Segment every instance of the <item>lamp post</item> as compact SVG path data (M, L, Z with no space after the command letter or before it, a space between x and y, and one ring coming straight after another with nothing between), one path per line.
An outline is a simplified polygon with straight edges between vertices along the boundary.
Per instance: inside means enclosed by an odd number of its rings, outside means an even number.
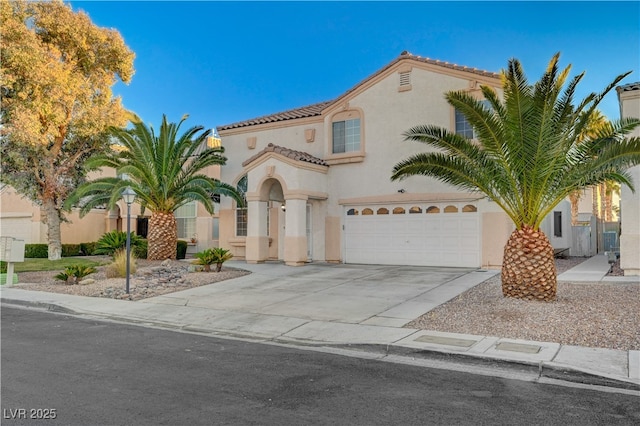
M122 197L127 205L127 223L126 246L126 294L129 294L130 288L130 239L131 241L130 232L130 211L131 205L135 198L135 192L128 185L122 193Z

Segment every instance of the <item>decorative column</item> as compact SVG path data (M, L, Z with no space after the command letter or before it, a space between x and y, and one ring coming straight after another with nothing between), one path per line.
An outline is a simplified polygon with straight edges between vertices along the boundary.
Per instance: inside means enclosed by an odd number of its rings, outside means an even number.
M120 216L120 211L118 207L113 208L115 209L108 210L106 211L105 220L105 232L113 231L118 229L118 219Z
M247 196L248 208L248 217L245 258L247 263L262 263L266 261L268 257L269 242L267 232L267 201L260 201L259 197L255 197Z
M293 197L285 195L286 201L284 256L285 264L291 266L302 266L307 260L306 216L307 212L306 206L308 197L304 195L297 195Z

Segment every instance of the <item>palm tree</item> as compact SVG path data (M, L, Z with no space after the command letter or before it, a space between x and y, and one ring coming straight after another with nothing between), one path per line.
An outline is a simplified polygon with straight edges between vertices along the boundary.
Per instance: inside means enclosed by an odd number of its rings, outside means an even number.
M591 93L575 107L573 101L575 90L584 73L574 77L565 87L570 69L558 70L559 54L555 54L538 83L529 84L519 61L512 58L502 76L503 100L491 87L483 86L482 93L491 106L486 106L467 92L460 91L447 93L446 98L450 105L461 111L476 131L478 141L473 141L436 126L417 126L404 133L406 140L423 142L439 150L415 155L397 164L393 170L392 181L418 175L433 177L462 189L481 192L503 209L516 226L505 247L502 270L502 291L505 296L550 301L556 298L557 282L553 248L539 227L543 219L573 191L611 180L633 188L628 168L640 163L640 138L624 138L640 123L638 119L627 118L604 126L594 135L579 141L590 115L605 95L627 74L619 75L601 94Z
M148 243L148 260L176 259L177 223L174 213L179 207L194 200L200 202L211 215L214 211L213 193L233 197L239 204L243 204L243 197L234 187L203 174L203 169L213 165L225 165L224 147L206 147L206 141L212 130L206 130L201 126L193 126L178 136L179 128L188 116L183 117L178 124L168 123L165 115L157 135L152 127L148 127L135 115L131 120L132 129L114 128L112 132L119 148L89 161L88 166L94 168L110 167L116 170L118 177L101 178L79 186L70 199L69 204L81 201L81 215L85 214L92 208L102 205L114 206L127 186L132 188L143 211L148 208L152 213L149 222Z
M593 137L597 134L598 130L609 122L599 109L594 109L590 114L584 127L582 135L578 136L578 141L581 141L588 137ZM579 189L569 194L569 200L571 204L571 219L572 225L577 225L579 209L578 204L582 196L582 192ZM592 187L592 205L593 215L597 217L600 216L597 210L598 203L598 195L599 187Z

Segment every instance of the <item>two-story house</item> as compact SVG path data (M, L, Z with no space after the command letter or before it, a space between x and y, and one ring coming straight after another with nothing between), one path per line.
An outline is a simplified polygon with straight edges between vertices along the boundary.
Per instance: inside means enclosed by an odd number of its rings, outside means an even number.
M444 92L461 89L481 98L480 84L492 86L499 92L501 87L499 74L425 58L403 52L399 57L336 99L218 127L228 161L221 171L222 181L246 187L247 209L240 209L228 199L223 199L220 208L220 245L231 249L236 256L251 262L282 260L289 265L299 265L309 261L382 264L479 267L500 265L504 245L513 226L499 208L479 193L463 192L431 178L415 177L399 182L391 182L390 177L393 165L412 155L432 148L403 140L403 132L416 125L434 124L473 138L473 131L464 117L445 101Z

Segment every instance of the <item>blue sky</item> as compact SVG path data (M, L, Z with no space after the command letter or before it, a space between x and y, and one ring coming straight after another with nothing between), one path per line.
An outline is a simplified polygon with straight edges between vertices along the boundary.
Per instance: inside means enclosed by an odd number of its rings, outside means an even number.
M165 113L171 121L178 121L184 113L190 116L186 124L213 127L336 98L393 60L405 50L417 55L497 72L506 67L508 59L515 57L521 61L530 80L536 81L554 53L561 52L561 67L572 64L572 75L586 71L578 93L580 98L592 91L600 91L619 74L633 70L623 83L640 82L640 2L487 2L483 1L465 2L267 2L71 1L74 10L83 9L98 26L118 29L129 47L136 53L135 74L129 85L117 84L113 91L122 97L125 107L139 114L144 121L157 127ZM600 106L609 119L620 118L614 90Z

